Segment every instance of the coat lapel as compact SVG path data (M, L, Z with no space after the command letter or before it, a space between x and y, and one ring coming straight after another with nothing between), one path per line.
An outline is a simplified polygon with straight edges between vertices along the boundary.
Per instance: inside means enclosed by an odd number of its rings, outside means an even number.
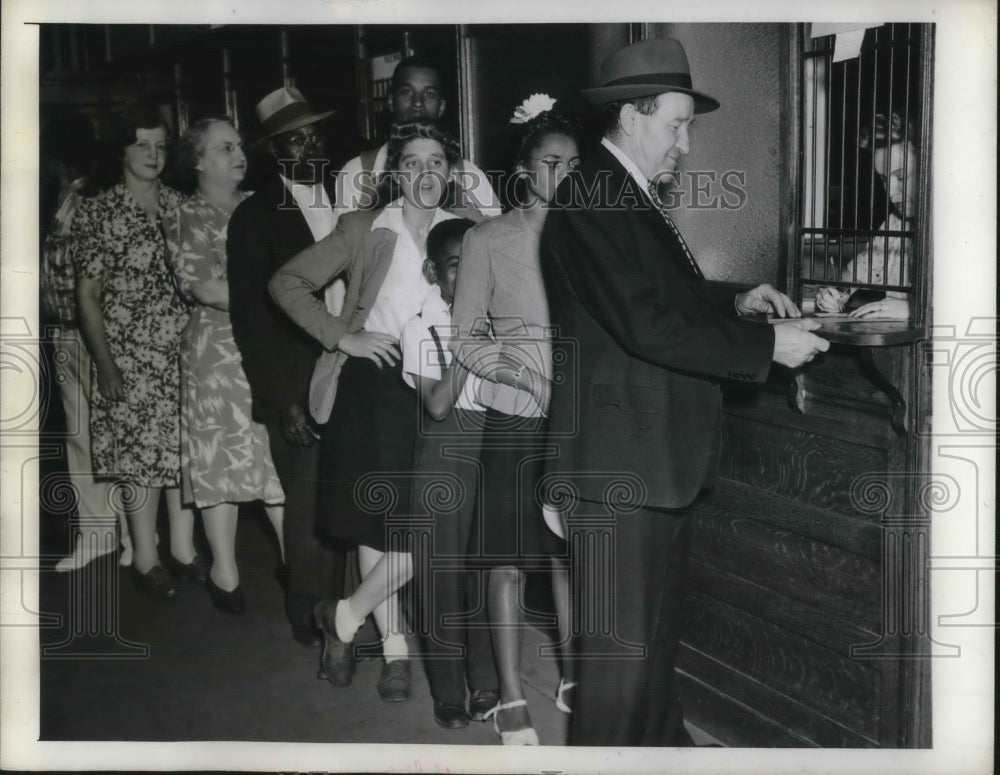
M269 179L265 185L267 196L274 205L275 215L275 223L282 239L295 248L288 254L291 256L315 242L310 228L305 218L291 194L277 174ZM334 201L331 195L332 184L325 179L323 184L330 202Z
M362 272L362 288L357 308L352 315L350 329L356 331L364 326L367 316L375 301L391 265L396 242L396 235L388 229L377 229L365 235L362 248L366 253L364 266Z
M613 207L621 207L630 209L637 220L654 235L656 242L664 247L664 252L680 276L688 279L687 286L706 304L711 307L712 303L703 285L703 281L694 274L678 238L664 221L662 215L652 203L648 193L625 169L615 156L603 146L599 146L600 164L611 171L608 190L610 197L609 205Z

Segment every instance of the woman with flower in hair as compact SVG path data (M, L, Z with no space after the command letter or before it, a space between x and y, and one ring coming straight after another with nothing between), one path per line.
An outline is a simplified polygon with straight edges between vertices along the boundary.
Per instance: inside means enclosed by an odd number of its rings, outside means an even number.
M902 112L894 110L889 115L877 113L873 122L873 130L867 126L863 128L859 140L860 148L873 148L872 158L875 171L884 186L888 200L888 214L881 231L894 232L912 231L917 207L919 144L915 123L905 119ZM842 282L864 283L874 286L909 285L911 281L913 238L896 236L887 237L873 236L842 271ZM910 316L910 302L908 292L888 291L872 301L872 291L865 289L842 290L832 287L819 289L816 299L816 309L821 312L834 313L846 311L858 318L885 318L907 320Z
M480 220L478 211L458 214L444 210L452 166L460 156L459 144L429 119L421 119L393 126L388 146L390 203L377 210L352 212L341 217L330 235L292 258L272 279L269 287L275 300L299 326L339 356L340 370L335 401L321 440L318 526L332 538L357 544L362 582L349 598L318 602L314 615L325 636L321 662L326 678L339 687L350 684L354 668L353 638L368 614L373 614L382 638L384 664L377 691L388 702L408 699L411 669L396 592L413 575L410 551L387 538L390 518L407 512L410 502L410 481L419 409L417 395L403 380L399 341L403 326L416 315L435 288L423 275L427 234L439 221L462 216ZM343 273L348 283L342 316L331 315L316 293Z
M579 124L555 108L555 99L536 93L518 107L512 120L521 134L515 169L520 186L514 207L502 216L477 225L465 235L457 282L453 318L459 334L450 344L458 361L483 380L481 403L487 407L482 452L484 514L476 521L471 542L477 562L485 566L488 611L500 686L496 704L480 718L492 718L504 745L538 745L538 737L530 721L520 677L521 623L520 607L526 570L550 568L558 555L565 555L565 545L546 528L537 489L546 453L546 419L552 370L548 307L539 261L539 240L547 209L561 180L579 164ZM563 615L559 617L567 636L568 581L563 564L559 562L555 595ZM560 707L567 709L568 691L573 686L567 659L559 692Z

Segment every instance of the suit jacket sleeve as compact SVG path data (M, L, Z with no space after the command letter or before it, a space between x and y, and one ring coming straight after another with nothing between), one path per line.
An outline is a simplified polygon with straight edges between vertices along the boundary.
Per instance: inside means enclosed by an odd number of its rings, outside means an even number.
M271 279L269 287L272 298L296 324L321 343L325 349L332 351L348 331L347 323L327 310L319 292L344 271L352 278L357 263L361 260L361 245L365 232L359 228L358 221L349 216L339 218L333 233L301 251L280 268Z
M589 315L630 355L670 369L710 377L727 378L737 373L754 374L754 381L765 381L773 352L774 334L771 326L749 325L711 311L698 315L682 312L649 281L650 272L658 271L657 260L638 241L632 220L636 215L627 210L597 211L581 208L550 211L542 236L542 259L554 281L567 283ZM678 293L691 291L678 286Z
M304 403L312 366L302 358L295 358L288 339L289 327L281 312L271 301L267 288L272 269L271 237L263 225L261 214L249 200L236 208L230 221L227 234L228 280L230 299L230 315L234 337L241 355L244 371L256 395L272 410L283 410L293 405Z

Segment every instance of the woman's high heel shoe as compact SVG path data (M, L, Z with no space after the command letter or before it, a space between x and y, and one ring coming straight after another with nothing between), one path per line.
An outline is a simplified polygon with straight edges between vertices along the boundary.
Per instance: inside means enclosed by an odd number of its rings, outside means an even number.
M557 689L555 705L557 709L567 714L572 714L572 701L574 694L572 690L577 686L577 682L566 682L561 678Z
M532 726L510 731L501 731L497 723L498 712L528 705L524 698L506 703L499 703L484 715L484 720L492 716L495 730L500 737L503 745L540 745L536 731Z
M245 610L246 606L245 597L242 590L239 586L230 591L225 591L216 585L209 575L206 578L206 585L213 604L216 608L227 613L234 614L238 614Z

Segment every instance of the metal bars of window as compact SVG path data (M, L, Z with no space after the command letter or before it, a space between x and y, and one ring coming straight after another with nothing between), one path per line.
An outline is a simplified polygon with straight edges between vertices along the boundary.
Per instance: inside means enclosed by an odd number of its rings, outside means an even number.
M919 112L913 109L919 102L921 86L917 81L922 25L892 22L866 31L859 57L834 63L835 35L801 40L802 150L800 171L801 205L797 233L799 280L804 285L909 293L920 270L920 257L914 247L919 148Z

